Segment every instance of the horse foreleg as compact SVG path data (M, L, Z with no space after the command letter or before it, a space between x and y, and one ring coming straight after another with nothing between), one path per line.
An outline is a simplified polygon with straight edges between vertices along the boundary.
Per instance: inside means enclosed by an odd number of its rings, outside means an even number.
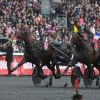
M51 87L52 86L52 82L53 76L56 77L55 70L53 64L52 67L49 61L47 64L47 67L52 71L52 75L49 77L49 81L48 81L46 86Z
M61 74L60 69L58 63L56 66L57 71L57 75L60 79L61 78Z
M59 75L55 73L55 66L52 65L49 69L52 71L52 75L53 75L55 79L59 79L61 77Z
M50 70L51 70L55 78L56 79L57 79L61 78L61 74L59 66L57 63L57 59L55 57L52 61L52 66ZM55 73L55 68L56 66L57 73Z
M38 73L37 75L42 79L48 78L47 77L47 76L43 74L43 69L42 71L43 63L41 66L38 62L38 64L36 64L36 66Z
M52 85L53 74L49 77L48 81L49 80L46 85L46 87L51 87Z
M12 69L11 68L11 72L15 71L17 69L26 62L25 58L23 56L23 58L19 63L17 66Z

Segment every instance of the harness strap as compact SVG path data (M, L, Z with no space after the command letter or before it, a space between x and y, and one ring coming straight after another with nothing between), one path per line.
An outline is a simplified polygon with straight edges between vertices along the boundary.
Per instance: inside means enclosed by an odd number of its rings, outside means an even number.
M69 58L67 60L68 62L71 61L71 60L68 55L67 55L57 48L51 45L53 48L62 54L67 58Z

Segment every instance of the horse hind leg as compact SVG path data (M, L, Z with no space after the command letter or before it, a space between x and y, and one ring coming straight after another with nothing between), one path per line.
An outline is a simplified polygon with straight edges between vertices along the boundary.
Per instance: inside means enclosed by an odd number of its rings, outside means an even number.
M36 63L37 73L38 71L37 75L42 79L48 78L47 77L47 76L43 74L43 70L42 69L43 65L37 64Z
M27 61L26 60L23 56L23 58L19 63L17 66L10 70L10 72L12 72L16 70Z
M52 63L52 67L50 69L52 72L55 78L56 79L57 79L61 78L61 74L60 70L59 65L58 65L56 60L53 60ZM55 74L55 66L57 71Z
M47 67L52 71L52 75L50 76L46 86L49 87L51 87L53 83L52 84L53 77L56 77L55 72L54 66L51 65L49 61L47 64Z
M49 80L45 86L46 87L50 87L54 84L52 82L53 78L53 74L49 77L48 81Z
M57 71L57 75L58 79L61 78L61 74L60 69L58 63L56 66Z
M57 79L61 78L61 73L59 67L59 65L58 65L53 62L52 63L52 67L49 63L48 66L48 68L52 71L52 75L50 77L49 81L48 86L51 87L53 83L52 84L53 77L53 75L55 79ZM56 64L57 74L55 74L55 73L55 66Z

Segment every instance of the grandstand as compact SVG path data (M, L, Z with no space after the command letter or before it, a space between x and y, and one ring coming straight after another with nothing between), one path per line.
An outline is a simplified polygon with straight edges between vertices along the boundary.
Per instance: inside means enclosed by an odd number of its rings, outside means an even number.
M94 36L96 32L100 33L100 0L0 0L0 34L4 36L5 37L10 38L14 41L16 41L16 35L19 31L20 33L20 28L25 25L29 26L29 32L34 32L39 35L42 34L42 36L45 35L46 30L49 30L50 34L53 34L58 32L58 29L65 28L66 30L66 27L68 32L69 30L69 33L74 32L74 30L72 22L74 22L74 26L76 25L78 29L78 31L80 31L84 33L81 29L84 27L87 27L90 32L93 33L93 37ZM22 52L21 48L24 49L22 48L24 47L18 47L20 46L13 44L15 45L12 45L17 47L13 47L18 49L17 51L18 52ZM51 28L48 27L51 26Z

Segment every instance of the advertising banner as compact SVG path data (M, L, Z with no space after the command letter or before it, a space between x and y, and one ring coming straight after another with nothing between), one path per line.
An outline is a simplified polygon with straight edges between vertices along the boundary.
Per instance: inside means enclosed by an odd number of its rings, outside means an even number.
M28 62L26 63L21 66L15 71L11 74L19 76L24 75L32 75L32 73L34 69L35 65L32 66L32 64ZM7 64L7 62L5 60L5 56L1 55L0 56L0 75L8 75ZM23 57L23 54L20 55L14 54L13 61L11 64L11 68L12 68L16 67ZM45 75L50 75L53 73L46 67L48 66L43 66L43 71ZM81 68L82 73L84 74L84 67L87 67L83 64L79 63L78 66L82 67ZM60 66L61 74L63 72L66 67L67 66ZM68 71L66 74L67 75L71 75L72 70L70 67ZM95 68L94 69L97 75L98 74L99 74L98 70Z

